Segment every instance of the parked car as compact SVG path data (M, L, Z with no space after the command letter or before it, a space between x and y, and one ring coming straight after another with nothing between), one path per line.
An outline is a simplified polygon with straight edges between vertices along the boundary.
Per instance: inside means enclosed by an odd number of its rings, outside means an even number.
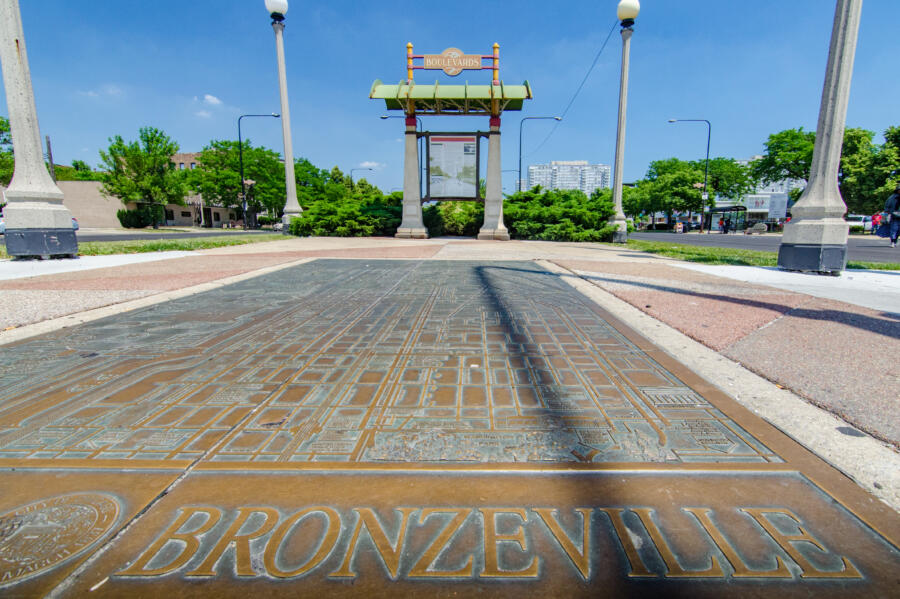
M857 230L864 233L872 231L872 216L862 215L847 214L844 219L849 223L851 231Z

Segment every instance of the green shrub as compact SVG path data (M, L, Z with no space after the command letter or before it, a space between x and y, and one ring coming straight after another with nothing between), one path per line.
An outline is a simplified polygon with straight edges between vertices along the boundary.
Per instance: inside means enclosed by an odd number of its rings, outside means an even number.
M257 223L261 226L271 225L280 220L275 217L267 215L257 215Z
M300 217L292 219L289 228L291 234L301 236L337 236L341 237L380 236L392 236L396 231L401 221L402 207L398 199L376 195L365 197L356 196L333 199L323 199L314 201L305 207Z
M484 206L481 202L465 201L444 201L434 205L424 207L423 216L424 223L431 237L441 236L445 235L475 237L483 224L484 216Z
M117 217L121 225L125 228L143 228L159 222L161 217L163 208L159 205L149 204L141 204L134 210L121 209L117 211Z
M609 219L614 213L610 190L597 191L589 198L580 190L543 190L537 187L529 191L518 192L507 197L504 203L504 222L508 229L512 238L557 241L595 242L611 240L615 227L608 223Z

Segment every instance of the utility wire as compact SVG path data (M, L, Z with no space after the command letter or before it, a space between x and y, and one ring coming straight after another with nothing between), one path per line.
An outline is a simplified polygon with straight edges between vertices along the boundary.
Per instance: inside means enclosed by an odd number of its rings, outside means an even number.
M606 38L600 48L585 76L564 110L560 116L564 118L580 93L607 45L619 20L615 20ZM526 155L535 153L543 147L555 132L561 121L556 121L546 138L539 144L537 148L530 152L526 153Z

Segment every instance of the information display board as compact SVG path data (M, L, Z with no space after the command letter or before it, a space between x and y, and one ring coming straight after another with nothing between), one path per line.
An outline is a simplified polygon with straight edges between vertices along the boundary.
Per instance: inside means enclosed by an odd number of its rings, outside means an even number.
M428 167L429 197L434 198L478 199L478 139L476 135L431 135L429 139L428 155L429 153Z

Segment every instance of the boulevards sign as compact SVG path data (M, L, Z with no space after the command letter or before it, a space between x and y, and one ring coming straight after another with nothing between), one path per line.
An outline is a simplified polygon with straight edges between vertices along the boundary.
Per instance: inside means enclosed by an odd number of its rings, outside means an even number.
M460 74L464 70L480 70L482 67L482 55L469 55L456 48L448 48L440 54L428 54L424 55L424 69L442 69L446 75L455 76Z

